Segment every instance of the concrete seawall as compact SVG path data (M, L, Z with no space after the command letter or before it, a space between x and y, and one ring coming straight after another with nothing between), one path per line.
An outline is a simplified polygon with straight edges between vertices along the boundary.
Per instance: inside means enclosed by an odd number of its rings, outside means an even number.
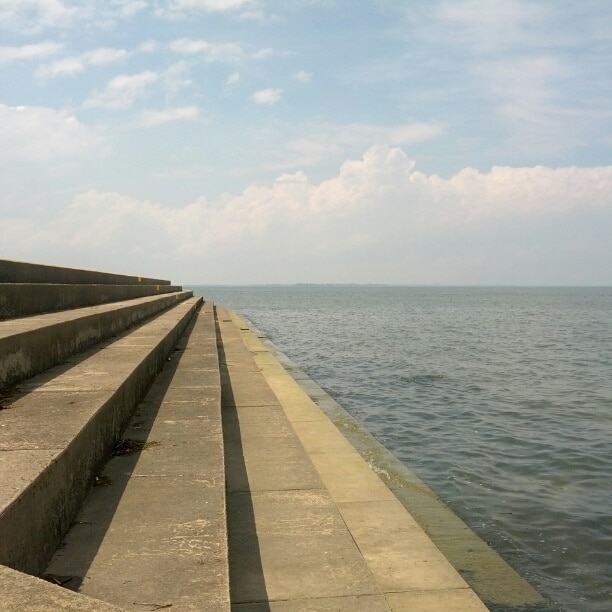
M415 520L427 536L466 581L473 590L492 610L545 612L553 609L543 597L487 544L477 535L421 480L378 441L355 419L297 365L269 340L249 320L242 320L242 332L250 337L250 344L254 352L267 351L276 364L273 369L282 368L285 376L290 378L351 445L367 465L380 479ZM277 391L274 375L269 375L271 387ZM305 433L305 443L307 447L309 433ZM315 441L313 448L315 453L319 443ZM278 388L278 397L283 397L282 390ZM291 393L284 398L289 402ZM394 538L390 533L389 542Z
M50 314L16 316L0 322L0 346L19 348L19 328L43 329L35 343L38 352L53 354L58 341L52 329L66 321L73 336L90 335L91 321L102 311L110 323L94 342L56 356L42 367L13 376L11 389L0 370L0 610L109 610L113 609L232 610L236 612L362 610L545 612L546 601L445 506L434 494L283 353L238 314L193 297L166 281L144 279L152 291L142 295L142 278L0 261L0 296L34 282ZM62 310L60 295L72 284L89 306ZM112 299L98 287L106 281L109 287L123 286ZM135 312L131 322L122 322L126 307Z
M119 285L169 285L170 281L118 274L76 269L25 262L6 260L0 260L0 283L26 283L49 284L75 284L92 285L96 284Z

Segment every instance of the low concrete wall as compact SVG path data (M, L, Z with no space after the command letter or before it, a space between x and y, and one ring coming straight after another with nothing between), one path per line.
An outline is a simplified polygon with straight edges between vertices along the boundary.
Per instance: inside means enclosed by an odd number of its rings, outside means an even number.
M0 283L0 321L37 314L66 310L132 299L159 294L180 292L183 287L171 285L112 285L102 284L94 285L60 284L46 284L42 288L40 284L30 283Z
M489 608L498 612L550 612L553 608L542 596L485 542L464 523L432 490L401 462L323 389L249 321L243 317L242 331L250 330L255 338L266 347L274 358L360 455L416 521L431 540L478 596ZM347 468L345 475L348 482L353 468ZM443 608L430 607L431 611ZM256 346L255 351L264 354ZM467 610L472 608L451 608Z
M7 260L0 260L0 283L34 283L75 284L147 285L170 285L170 280L163 280L116 274L45 265Z

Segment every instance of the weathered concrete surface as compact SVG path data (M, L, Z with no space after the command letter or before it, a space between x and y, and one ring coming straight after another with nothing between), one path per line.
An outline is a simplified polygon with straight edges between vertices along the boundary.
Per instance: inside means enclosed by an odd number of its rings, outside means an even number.
M232 604L234 610L426 610L482 611L487 609L383 482L241 320L232 313L219 309L218 314L222 344L220 357L228 490L228 524ZM257 390L253 396L248 393L249 388Z
M182 290L181 286L144 284L136 285L109 285L105 284L91 285L65 284L47 284L43 286L39 284L17 283L0 283L0 320L29 316L40 313L53 312L120 301L154 295L178 292Z
M236 325L242 329L244 340L284 408L302 443L311 455L325 481L335 491L344 520L357 532L361 529L356 521L356 513L362 511L372 517L373 532L360 532L358 543L365 554L377 556L378 537L382 543L393 540L394 531L411 530L417 523L486 604L498 610L550 611L549 603L490 547L474 533L414 474L377 441L321 388L269 341L250 332L245 322L233 315ZM359 502L359 468L343 474L337 471L339 455L350 456L355 449L397 499L391 504L378 500ZM402 600L403 605L396 596L386 595L399 610L436 610L431 594L423 592ZM403 515L397 504L398 499L414 519L404 523L395 517L396 511ZM395 580L394 574L403 570L399 565L394 571L390 562L384 565L384 580ZM448 593L448 602L462 595ZM390 553L399 544L394 541L388 549ZM376 526L376 517L384 521ZM288 373L295 383L286 380Z
M130 285L144 284L155 285L169 285L171 281L132 276L46 265L8 260L0 260L0 283L23 283L68 284L106 284L117 285L121 284Z
M119 608L108 603L77 594L43 580L11 569L0 565L0 609L4 612L54 612L58 611L79 612L121 612L124 608Z
M193 316L201 298L190 298L142 326L109 343L74 358L74 363L57 367L24 383L20 391L0 413L0 564L36 575L42 571L77 512L97 471L110 452L137 403L141 400L155 375L163 366L181 334Z
M167 295L158 295L60 312L22 318L0 322L0 392L61 362L67 358L127 329L192 296L192 292L180 292Z
M220 387L214 319L211 304L206 303L191 328L180 341L169 362L137 409L123 437L149 444L142 452L115 457L108 462L100 477L101 485L92 489L73 527L47 568L46 573L71 577L66 586L85 594L134 610L134 602L147 602L179 611L186 610L220 612L229 609L229 588L225 499L225 477L220 400Z

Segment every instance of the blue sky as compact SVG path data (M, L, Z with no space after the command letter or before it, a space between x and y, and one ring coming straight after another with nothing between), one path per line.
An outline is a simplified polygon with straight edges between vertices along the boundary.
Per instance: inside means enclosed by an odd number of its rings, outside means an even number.
M0 257L169 278L182 283L367 282L414 284L610 284L612 280L612 69L612 6L609 1L445 0L409 1L283 0L0 0Z

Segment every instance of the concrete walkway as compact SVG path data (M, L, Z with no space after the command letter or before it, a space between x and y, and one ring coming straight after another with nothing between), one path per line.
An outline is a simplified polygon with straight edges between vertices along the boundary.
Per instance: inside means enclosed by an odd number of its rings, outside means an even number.
M231 602L235 612L292 611L447 611L481 611L487 609L387 487L250 330L236 315L221 308L217 310L227 488L227 504Z

